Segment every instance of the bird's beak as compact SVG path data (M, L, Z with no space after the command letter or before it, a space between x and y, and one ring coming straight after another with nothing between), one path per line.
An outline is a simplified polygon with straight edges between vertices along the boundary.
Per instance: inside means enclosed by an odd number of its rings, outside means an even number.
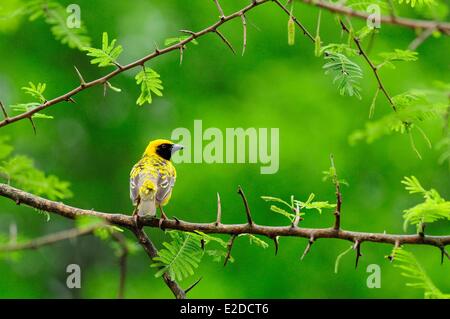
M179 144L175 144L172 146L171 155L172 155L176 152L180 150L184 149L184 146L183 146Z

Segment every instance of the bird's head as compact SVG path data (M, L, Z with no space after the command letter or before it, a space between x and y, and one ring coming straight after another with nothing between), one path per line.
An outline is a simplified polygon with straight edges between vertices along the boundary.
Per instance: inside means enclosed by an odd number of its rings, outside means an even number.
M158 139L150 142L147 147L144 153L144 156L150 156L155 154L167 160L170 160L173 154L177 151L183 149L183 146L178 144L174 144L174 143L168 140L162 139Z

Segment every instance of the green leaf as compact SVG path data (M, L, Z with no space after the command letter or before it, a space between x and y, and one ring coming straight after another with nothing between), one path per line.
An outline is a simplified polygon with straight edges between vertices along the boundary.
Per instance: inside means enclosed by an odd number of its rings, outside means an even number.
M401 275L407 278L409 282L405 284L407 286L416 288L423 289L424 293L424 298L429 299L450 299L450 294L444 294L436 287L432 281L428 276L423 268L412 253L405 250L399 247L393 249L391 256L395 267L401 270Z
M277 206L273 205L271 205L270 208L273 212L280 214L288 218L290 222L291 222L295 219L296 215L292 213L290 213L283 209Z
M163 96L162 89L163 91L162 81L160 80L160 76L157 72L150 68L144 66L143 70L138 73L135 78L137 84L140 85L141 92L136 102L136 104L141 106L146 103L151 104L152 102L152 94L159 96Z
M355 36L361 41L363 40L368 36L374 33L377 33L377 29L372 27L366 26L365 26L359 30L355 33ZM364 11L366 10L365 8Z
M401 184L405 184L405 189L411 194L421 194L424 198L423 202L411 208L404 210L404 225L405 231L408 224L416 225L418 231L420 231L422 223L431 223L443 219L450 220L450 202L441 197L439 193L434 189L427 190L423 188L419 181L414 175L410 177L405 177Z
M0 162L0 177L18 186L26 191L32 192L36 195L43 195L52 200L64 199L73 196L69 189L70 183L61 180L53 175L46 175L35 167L33 161L28 157L21 155L15 155Z
M350 46L349 44L345 43L331 43L322 47L321 48L321 54L325 53L330 54L336 53L343 54L347 56L356 56L358 55L358 51Z
M190 233L175 231L170 231L169 234L172 238L172 242L164 242L163 244L165 248L159 250L157 257L153 258L154 263L151 264L151 267L160 268L155 275L155 277L160 277L166 272L168 272L171 278L175 280L182 280L187 277L194 274L194 270L198 267L204 252L201 248L198 235Z
M359 66L344 55L339 53L327 52L325 54L325 60L329 61L323 66L326 74L331 74L334 76L333 83L337 83L340 94L350 96L355 96L359 99L361 99L360 89L359 85L359 81L362 77L362 71Z
M250 244L255 244L255 245L260 247L264 249L268 248L269 246L269 244L268 244L264 241L254 235L250 234L240 234L239 237L244 236L248 237L250 242Z
M397 112L392 112L385 116L375 121L366 122L364 129L355 131L350 135L349 140L350 144L354 144L362 140L371 143L381 137L393 133L391 132L409 133L414 129L419 129L418 124L431 119L440 118L446 112L447 104L440 98L433 96L434 91L412 90L392 97L392 101L397 108Z
M39 18L44 18L45 22L50 25L52 34L54 35L55 39L60 41L62 44L66 44L71 48L76 48L81 50L85 47L89 47L91 39L87 34L87 31L82 21L80 21L80 27L74 28L70 28L67 23L70 13L66 11L66 8L57 2L45 0L34 0L28 2L21 12L21 14L27 15L30 21L33 21Z
M46 99L43 94L46 88L46 83L38 83L37 85L33 84L35 83L29 82L29 87L22 87L22 90L26 91L24 92L32 96L37 99L40 103L44 103L46 100Z
M400 4L404 4L402 3L408 4L412 7L415 7L416 4L419 4L419 6L424 6L422 5L429 6L434 5L436 4L435 0L398 0L396 1Z
M41 105L40 103L20 103L22 104L9 105L10 109L14 112L20 113L24 113L32 110L37 107ZM52 119L55 117L38 112L37 112L32 115L33 120L34 119Z
M418 53L413 51L407 50L405 50L395 49L394 52L383 52L378 55L382 58L383 58L383 62L379 63L377 67L379 69L385 65L392 67L390 68L395 68L395 65L391 62L404 61L417 61L418 59Z
M221 262L224 261L227 255L227 252L222 250L207 250L206 253L209 256L213 257L213 261L217 262ZM228 261L232 263L234 262L234 258L230 255Z
M102 48L100 49L89 47L84 47L83 50L88 52L87 55L93 57L91 60L91 64L98 64L99 67L105 67L114 65L118 66L117 59L120 55L122 53L123 49L121 45L116 45L116 39L113 39L109 44L108 36L108 32L103 32L102 37Z
M199 231L195 231L195 234L198 234L200 237L200 241L202 238L205 242L205 245L211 242L215 242L221 245L222 247L227 248L227 242L218 237L207 234L204 233Z
M170 45L178 43L183 41L191 37L189 36L181 36L177 37L172 37L165 39L164 44L166 46L170 46ZM198 41L195 39L194 39L189 42L195 45L198 45Z

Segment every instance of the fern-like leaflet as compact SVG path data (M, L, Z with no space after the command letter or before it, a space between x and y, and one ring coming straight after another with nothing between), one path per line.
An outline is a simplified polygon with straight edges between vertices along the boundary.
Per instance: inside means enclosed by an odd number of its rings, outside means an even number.
M419 231L420 231L424 223L430 223L444 219L450 220L450 202L441 197L439 193L434 189L427 190L423 188L419 181L414 175L410 177L405 177L401 184L405 184L405 189L411 194L421 194L424 198L424 202L417 205L404 211L404 225L405 231L408 224L416 225Z
M163 89L162 82L158 73L152 69L144 66L143 70L138 73L135 78L136 82L141 88L141 92L136 102L136 104L141 106L146 103L152 104L152 93L158 96L163 96L162 91Z
M411 280L411 281L406 284L407 286L425 290L424 291L424 297L428 299L450 299L450 294L444 294L436 287L432 281L428 276L423 268L412 253L405 250L399 247L393 249L391 257L394 262L394 267L401 269L401 275Z
M360 66L341 53L331 52L325 52L325 60L329 61L323 66L326 74L330 74L334 75L333 83L338 83L339 91L341 95L355 96L359 99L361 99L359 81L362 77L363 74Z
M204 253L203 249L201 247L198 234L174 231L170 231L169 234L172 239L172 242L164 242L163 244L165 248L160 250L157 257L153 258L154 263L150 267L160 268L155 275L155 277L160 277L166 272L168 272L171 278L174 279L181 280L189 276L194 274L194 269L198 267Z
M101 49L89 47L84 47L83 50L88 52L87 55L93 57L90 64L98 64L99 67L104 67L113 65L120 66L117 62L118 57L119 57L123 50L122 45L116 45L116 39L113 39L109 44L108 36L107 32L103 32L102 39L102 47Z
M423 6L424 5L429 6L437 4L435 0L397 0L398 3L401 4L403 3L408 4L412 7L415 7L416 4L419 4L419 6Z
M51 26L51 31L55 38L63 44L67 44L71 48L76 48L81 50L85 47L90 46L91 39L87 34L84 24L80 20L80 26L75 28L70 28L67 23L67 21L69 14L61 4L55 1L41 0L34 0L28 2L23 9L22 13L29 16L29 20L33 21L41 17L43 17L46 23Z
M418 59L418 53L413 51L408 50L404 50L396 49L392 52L383 52L378 55L384 60L376 66L379 69L386 65L394 69L395 69L395 66L393 62L397 62L401 61L406 62L410 62L417 61Z
M35 167L33 160L26 156L22 155L11 155L12 149L8 142L9 138L3 137L0 141L0 180L5 180L8 184L10 183L18 186L26 191L32 192L37 195L43 195L52 200L57 200L67 198L72 196L72 193L69 188L70 182L62 181L54 175L46 175Z
M289 219L290 222L293 222L297 216L300 217L304 215L303 209L314 209L321 213L322 213L322 209L328 209L333 208L337 205L331 204L327 201L313 201L315 194L311 193L306 201L296 200L292 195L290 202L281 199L276 197L266 196L261 196L262 200L269 202L273 202L281 204L290 209L288 211L276 205L271 205L270 209L274 212L284 216Z

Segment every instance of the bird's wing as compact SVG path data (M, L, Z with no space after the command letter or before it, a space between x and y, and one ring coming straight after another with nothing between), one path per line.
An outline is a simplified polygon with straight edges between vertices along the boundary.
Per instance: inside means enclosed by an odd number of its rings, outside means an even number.
M133 168L130 174L130 197L134 206L138 205L139 192L140 184L139 182L140 178L140 174L142 170L138 162Z
M175 183L176 179L176 174L172 165L169 167L160 169L159 173L158 184L157 182L158 188L158 192L157 190L156 198L159 203L164 203L164 202L170 195Z
M139 192L142 185L148 180L150 180L157 184L158 176L158 169L145 160L142 160L135 164L130 174L130 197L134 205L137 205L139 201Z

